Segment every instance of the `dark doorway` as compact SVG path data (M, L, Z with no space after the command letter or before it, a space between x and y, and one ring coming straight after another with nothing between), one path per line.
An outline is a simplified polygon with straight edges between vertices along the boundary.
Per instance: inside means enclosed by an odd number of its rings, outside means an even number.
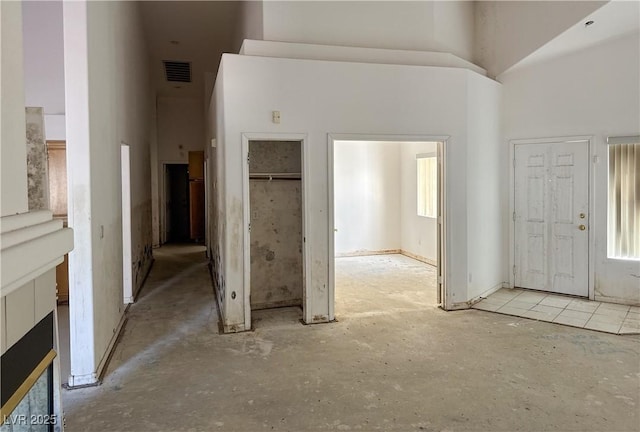
M190 230L189 193L189 176L187 164L166 164L166 181L167 201L166 216L167 242L186 242L190 241Z

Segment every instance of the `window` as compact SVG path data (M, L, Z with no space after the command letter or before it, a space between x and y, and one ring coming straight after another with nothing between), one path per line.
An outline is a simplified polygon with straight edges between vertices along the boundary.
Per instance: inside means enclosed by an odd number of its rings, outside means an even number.
M417 215L425 217L436 218L437 216L438 203L437 198L438 183L437 160L435 156L429 155L417 155Z
M608 211L608 256L614 258L640 260L640 137L608 137L609 149L609 176Z

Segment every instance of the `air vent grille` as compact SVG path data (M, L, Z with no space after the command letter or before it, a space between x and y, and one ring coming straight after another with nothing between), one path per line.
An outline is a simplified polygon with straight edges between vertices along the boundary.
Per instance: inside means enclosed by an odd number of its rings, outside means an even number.
M165 70L165 74L167 81L172 82L180 82L191 83L191 65L189 62L169 61L163 61L164 66Z

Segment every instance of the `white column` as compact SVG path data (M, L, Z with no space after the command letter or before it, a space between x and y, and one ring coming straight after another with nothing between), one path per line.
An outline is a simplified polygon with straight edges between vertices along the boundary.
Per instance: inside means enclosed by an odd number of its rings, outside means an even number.
M77 245L69 257L70 325L71 367L70 386L93 384L97 381L94 342L93 277L91 207L89 111L89 89L88 64L89 60L87 22L87 1L82 1L64 2L63 9L64 29L65 101L67 145L68 189L68 200L69 204L68 219L69 227L73 228Z

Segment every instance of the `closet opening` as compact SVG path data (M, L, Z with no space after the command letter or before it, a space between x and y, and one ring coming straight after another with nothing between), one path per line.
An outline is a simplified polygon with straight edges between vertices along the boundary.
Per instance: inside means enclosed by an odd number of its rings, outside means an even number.
M249 316L253 324L261 320L263 315L259 311L271 310L279 308L278 313L297 319L302 319L304 297L304 270L302 145L302 141L270 141L248 140L248 147L248 252L248 266L245 261L245 278L248 271L248 286L245 280L245 295L248 295Z

